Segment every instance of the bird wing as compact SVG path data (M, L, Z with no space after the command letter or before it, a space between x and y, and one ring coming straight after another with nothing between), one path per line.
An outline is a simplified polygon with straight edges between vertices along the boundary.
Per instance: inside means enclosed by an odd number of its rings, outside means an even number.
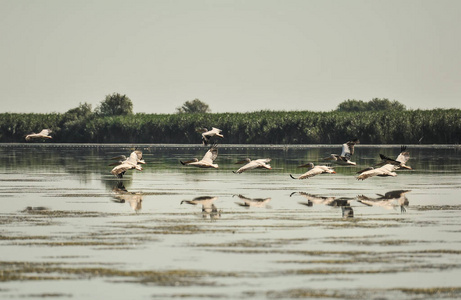
M390 173L395 170L395 168L396 166L392 164L387 164L379 168L366 171L360 174L357 178L363 180L374 176L385 175Z
M299 179L303 179L312 177L320 174L324 172L323 171L321 168L315 167L305 173L300 176Z
M142 151L138 150L135 150L134 153L136 153L138 163L139 161L143 161L143 156Z
M358 177L357 175L357 179L359 179L363 180L377 175L381 172L378 167L378 169L373 169L366 171L362 172Z
M396 165L400 165L400 162L391 158L388 157L382 154L379 154L381 159L382 159L382 162L379 164L384 165L391 164Z
M136 165L138 164L139 154L140 152L140 156L142 159L142 152L141 152L137 150L138 151L133 151L130 155L130 156L126 161L129 163L134 164L132 165Z
M254 161L257 162L259 164L265 164L270 162L271 160L270 158L267 158L263 159L258 159Z
M352 155L350 147L347 142L342 145L342 151L341 156L344 157L350 157Z
M387 164L383 166L377 169L378 170L380 170L384 173L382 174L387 174L393 171L397 168L397 166L393 164Z
M218 150L216 146L212 146L205 154L203 158L202 159L203 162L210 164L212 164L217 157L218 155Z
M407 164L405 163L409 160L410 156L409 152L401 152L396 159L396 161L403 163L401 164Z
M258 165L256 161L250 161L250 162L240 168L235 172L237 173L241 173L248 170L254 169L259 166Z
M114 175L118 175L129 170L134 168L134 165L127 162L126 162L114 167L111 171L111 173Z
M47 136L48 135L53 131L49 129L44 129L38 134L42 135L46 135Z

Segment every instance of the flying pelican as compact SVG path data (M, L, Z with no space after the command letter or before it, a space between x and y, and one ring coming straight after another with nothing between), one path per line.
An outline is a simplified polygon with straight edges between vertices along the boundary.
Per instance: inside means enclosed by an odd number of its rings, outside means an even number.
M116 166L124 163L131 159L131 155L130 158L128 158L124 155L119 155L121 156L112 157L113 160L118 159L118 161L113 163L109 164L109 166ZM142 152L138 150L136 150L131 153L136 153L136 162L139 164L145 164L145 162L142 157Z
M272 169L270 165L268 163L272 160L268 158L262 159L252 160L249 158L247 158L243 160L236 163L237 164L241 164L246 162L247 163L236 171L233 171L233 173L241 173L245 171L254 169L259 168Z
M237 196L245 203L239 203L235 202L240 206L245 207L260 207L258 208L266 207L267 203L271 201L271 198L249 198L240 194L238 195L232 195L234 196L232 197ZM268 205L267 208L270 208Z
M400 169L407 169L411 170L412 168L411 167L406 165L406 162L409 160L410 156L409 152L406 151L406 146L401 146L401 150L399 154L395 160L385 156L386 155L380 154L380 156L382 160L383 161L377 165L382 165L390 163L395 165L398 166L397 170Z
M305 167L305 166L309 167L309 170L305 173L301 175L297 178L293 177L290 173L290 177L293 179L304 179L308 178L324 173L336 174L336 173L333 169L333 168L326 166L314 166L314 164L313 163L309 163L301 166L299 167Z
M120 155L118 156L110 158L113 160L117 160L119 161L109 164L109 166L116 166L121 164L127 161L130 158L128 158L124 155ZM137 163L140 164L145 164L145 162L142 157L142 152L138 150L135 150L134 153L136 153L137 157Z
M404 195L412 190L394 190L396 191L391 191L384 194L385 195L378 194L379 198L372 198L361 195L357 197L359 202L365 205L370 206L377 206L382 207L388 209L395 209L396 207L400 207L402 213L406 212L405 206L408 206L409 204L408 198Z
M375 176L379 176L383 177L388 176L392 176L394 177L398 175L393 171L401 169L413 169L409 166L406 166L406 162L408 161L410 157L409 152L406 152L406 146L401 146L401 151L395 160L385 156L386 155L380 154L380 156L382 161L374 166L381 166L378 168L370 167L357 172L357 174L361 174L356 178L359 180L363 180L370 177Z
M204 145L208 145L210 138L214 137L215 136L222 138L225 137L221 134L222 130L214 127L213 126L211 130L209 130L205 128L201 129L202 135L202 144Z
M217 158L218 154L218 151L216 143L215 145L211 146L209 150L208 150L200 161L196 158L192 160L186 161L180 161L182 165L188 165L197 167L202 168L218 168L218 164L213 163L216 158Z
M356 163L351 161L350 162L351 157L354 153L354 145L360 143L359 139L354 139L347 142L342 145L342 150L341 155L333 154L332 154L328 157L324 158L324 160L330 160L335 163L342 165L356 165Z
M143 195L142 193L134 192L128 192L122 182L121 181L117 183L117 184L113 189L114 194L113 195L113 201L117 203L128 203L131 208L132 209L136 212L137 212L142 209L142 203Z
M394 177L398 175L394 172L399 167L393 164L386 164L376 169L372 167L370 167L365 169L357 172L357 174L361 174L356 177L358 181L359 180L364 180L371 177L376 176L384 177L389 176L390 176Z
M52 130L48 129L44 129L39 133L34 133L27 135L26 135L25 139L26 141L30 141L32 139L52 139L52 137L48 134L52 133Z
M123 161L119 162L119 164L112 169L111 172L114 175L119 178L123 178L123 176L127 170L133 169L137 169L137 170L141 171L144 169L138 164L145 164L144 160L142 160L142 152L138 150L136 150L131 153L129 158Z
M197 197L191 200L182 200L180 204L186 203L188 204L195 205L199 204L202 205L202 212L204 219L208 214L212 219L216 219L220 217L220 213L213 202L219 197L204 196L200 196L202 197Z

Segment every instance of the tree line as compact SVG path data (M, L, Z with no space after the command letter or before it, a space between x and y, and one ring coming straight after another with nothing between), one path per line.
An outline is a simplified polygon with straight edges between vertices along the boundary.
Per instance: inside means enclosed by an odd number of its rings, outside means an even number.
M359 138L362 143L377 144L459 144L461 140L461 109L406 110L404 106L386 99L374 99L366 104L356 100L348 100L339 105L336 110L328 112L296 111L263 111L244 113L210 113L209 106L197 99L188 101L173 114L155 114L133 113L131 100L124 95L111 94L93 111L90 104L84 103L64 113L32 114L4 113L0 114L0 142L25 142L24 137L33 131L37 132L44 128L51 128L53 139L46 142L63 143L160 143L197 144L201 142L201 135L198 129L216 127L223 130L224 139L220 142L230 144L334 144L343 143L352 138Z

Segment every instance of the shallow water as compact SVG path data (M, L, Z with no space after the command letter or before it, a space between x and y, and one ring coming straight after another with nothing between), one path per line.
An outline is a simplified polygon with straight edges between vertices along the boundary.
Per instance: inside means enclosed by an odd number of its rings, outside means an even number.
M340 151L340 145L302 146L243 146L221 145L216 163L221 167L217 171L181 166L179 159L201 158L206 150L199 146L171 145L167 147L155 145L141 145L146 163L144 171L129 171L121 181L110 174L110 158L122 154L128 155L134 148L130 145L0 145L1 256L0 263L0 298L116 298L183 298L188 299L227 298L274 299L305 298L406 299L461 298L461 197L461 148L454 146L409 146L411 171L397 171L398 177L372 178L357 182L355 172L378 161L379 152L395 158L401 147L358 145L353 159L358 166L336 167L337 174L324 174L305 180L292 180L288 174L299 175L305 171L296 167L309 161L321 163L321 158ZM233 163L245 157L258 158L270 157L273 170L254 170L239 174L231 173L239 167ZM387 192L408 191L399 199L382 199ZM203 205L183 201L205 196L211 197Z

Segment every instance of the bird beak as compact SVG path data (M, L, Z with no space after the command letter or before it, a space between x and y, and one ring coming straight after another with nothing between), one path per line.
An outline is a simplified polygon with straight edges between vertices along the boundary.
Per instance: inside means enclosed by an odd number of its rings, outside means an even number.
M334 172L333 170L332 174L336 174L335 170Z

